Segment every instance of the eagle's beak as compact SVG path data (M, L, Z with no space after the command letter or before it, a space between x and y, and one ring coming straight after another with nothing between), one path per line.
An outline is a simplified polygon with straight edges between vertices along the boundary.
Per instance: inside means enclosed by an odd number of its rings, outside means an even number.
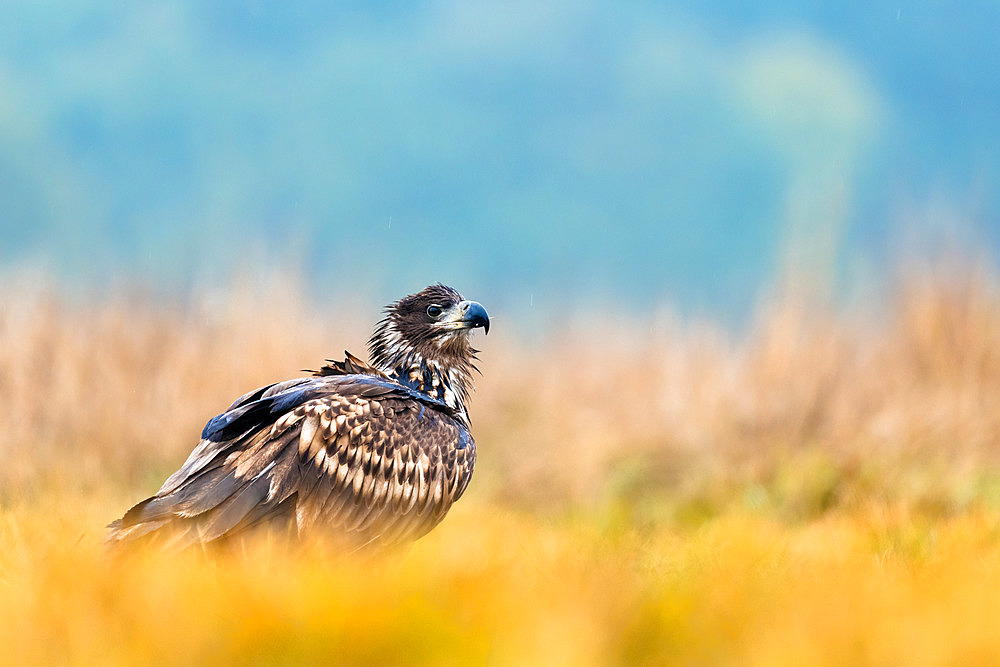
M480 303L473 301L463 301L458 304L456 309L459 317L458 321L466 328L470 329L474 328L483 327L486 334L488 334L490 326L490 321L489 316L486 310Z

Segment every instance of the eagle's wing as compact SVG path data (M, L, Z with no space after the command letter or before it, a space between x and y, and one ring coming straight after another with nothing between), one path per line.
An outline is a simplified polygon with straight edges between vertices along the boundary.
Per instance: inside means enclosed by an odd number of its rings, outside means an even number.
M229 410L207 423L200 443L179 471L170 477L156 495L136 505L111 526L110 542L128 541L152 534L168 533L178 544L232 537L263 523L295 531L317 527L361 545L371 542L386 544L418 537L434 527L464 491L474 466L475 446L467 427L432 402L418 399L403 387L373 378L355 375L300 379L265 387L240 398Z

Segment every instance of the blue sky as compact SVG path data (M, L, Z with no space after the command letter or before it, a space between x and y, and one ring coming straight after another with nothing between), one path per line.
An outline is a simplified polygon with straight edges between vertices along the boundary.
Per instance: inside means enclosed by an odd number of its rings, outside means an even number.
M169 286L220 278L250 262L303 266L321 295L346 280L381 299L439 280L513 307L530 302L620 301L628 307L667 302L704 313L745 313L789 264L829 277L890 263L901 239L924 227L959 226L994 249L1000 199L1000 61L994 56L1000 5L991 1L948 6L926 3L650 3L636 2L238 3L187 1L135 3L11 2L0 22L0 211L0 261L8 267L41 262L73 281L141 280Z

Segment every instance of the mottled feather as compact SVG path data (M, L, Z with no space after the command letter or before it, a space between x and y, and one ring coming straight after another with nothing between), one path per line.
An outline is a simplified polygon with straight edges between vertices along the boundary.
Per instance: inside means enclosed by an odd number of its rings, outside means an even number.
M265 527L292 535L322 531L354 545L386 545L418 538L436 525L466 489L475 464L476 451L464 403L474 351L466 341L469 328L489 325L485 310L443 286L434 286L389 306L372 339L374 367L346 352L344 361L331 361L309 377L271 384L248 393L206 424L201 441L178 471L171 475L155 495L137 504L110 526L109 541L119 543L160 538L171 546L225 541ZM414 368L433 369L435 386L446 386L449 391L431 391L427 384L408 381ZM431 315L444 308L450 319Z

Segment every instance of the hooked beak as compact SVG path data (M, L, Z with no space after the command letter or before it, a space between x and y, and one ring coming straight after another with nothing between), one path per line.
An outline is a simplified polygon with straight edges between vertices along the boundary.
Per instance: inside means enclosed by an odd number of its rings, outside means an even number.
M490 321L489 316L486 310L480 303L473 301L461 301L458 308L463 315L462 321L471 328L484 327L484 334L488 334L490 326Z
M439 326L452 330L467 329L472 329L482 327L487 335L490 327L490 320L487 311L480 303L473 301L460 301L453 309L449 317L439 323Z

